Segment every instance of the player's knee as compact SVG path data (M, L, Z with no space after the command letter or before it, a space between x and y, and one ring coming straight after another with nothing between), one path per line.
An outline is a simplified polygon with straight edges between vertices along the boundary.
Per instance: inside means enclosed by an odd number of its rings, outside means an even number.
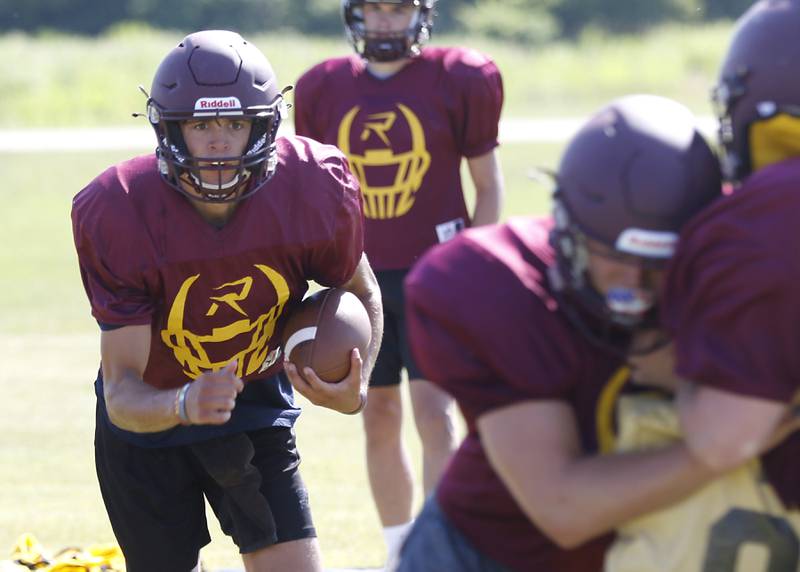
M369 397L367 406L363 413L363 420L367 441L375 441L382 442L392 438L398 438L401 429L403 412L401 400L376 392L371 391Z
M426 444L434 444L439 443L449 446L455 439L456 432L455 421L455 414L452 408L432 406L429 404L419 406L419 403L414 412L415 425L422 441Z

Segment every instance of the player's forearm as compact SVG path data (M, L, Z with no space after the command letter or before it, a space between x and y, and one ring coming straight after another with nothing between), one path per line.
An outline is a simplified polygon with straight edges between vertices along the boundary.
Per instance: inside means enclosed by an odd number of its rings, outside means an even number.
M606 533L632 519L667 506L684 498L711 480L718 474L696 460L682 443L657 450L643 452L595 456L577 459L569 463L553 481L555 488L544 495L540 489L525 502L530 517L556 542L563 547L573 547L593 538Z
M471 222L473 226L479 226L493 224L499 221L502 210L504 194L504 186L503 177L496 148L481 156L475 157L468 160L468 165L476 193L474 209Z
M371 337L366 356L363 356L363 383L367 383L371 375L379 351L383 333L383 309L381 296L376 284L376 290L372 290L367 294L359 298L364 305L368 313L371 327Z
M342 287L357 296L367 311L371 327L371 337L366 356L361 356L363 361L362 372L362 391L366 391L368 381L375 363L382 338L383 330L383 310L381 293L376 277L370 266L364 253L353 276L347 284Z
M688 382L680 385L677 401L681 427L690 451L698 461L715 470L727 470L761 454L776 443L776 432L789 411L789 405L785 403L735 394L710 387L699 386Z
M122 374L119 379L104 379L104 395L107 412L112 423L122 429L138 433L145 433L156 432L172 428L181 422L176 407L179 389L161 390L149 386L141 379L129 374Z
M499 221L502 208L502 191L499 187L491 191L482 191L477 194L472 219L472 226L480 226L493 224Z

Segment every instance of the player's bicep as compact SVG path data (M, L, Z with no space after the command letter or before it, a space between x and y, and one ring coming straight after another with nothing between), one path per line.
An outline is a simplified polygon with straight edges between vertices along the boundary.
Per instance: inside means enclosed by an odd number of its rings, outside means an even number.
M467 159L470 174L477 187L487 189L498 186L501 179L501 173L498 153L496 148L481 155Z
M351 292L360 298L370 297L377 294L380 298L378 283L374 273L367 259L366 254L362 253L361 257L352 276L346 283L340 287Z
M762 453L772 444L773 436L788 410L788 405L782 402L741 395L707 386L702 386L686 382L680 385L677 402L682 432L689 447L695 457L715 469L722 470L736 467L745 461Z
M572 407L568 403L557 400L532 400L486 412L477 419L477 426L485 450L493 468L531 519L546 530L557 514L559 493L565 469L573 459L580 455L581 448L577 425Z

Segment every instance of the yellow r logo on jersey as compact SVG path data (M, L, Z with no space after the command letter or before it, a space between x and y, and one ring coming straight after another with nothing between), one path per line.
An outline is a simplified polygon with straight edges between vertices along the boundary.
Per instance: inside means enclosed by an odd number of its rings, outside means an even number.
M389 139L387 133L393 126L397 116L395 112L387 112L374 114L369 116L369 120L379 120L377 121L366 121L360 138L363 141L367 141L373 131L387 147L392 147Z
M415 197L430 166L431 160L422 123L409 107L398 103L399 113L391 111L370 114L362 120L360 135L355 143L374 144L373 139L379 140L380 146L358 150L353 148L351 138L361 107L356 105L343 118L338 131L338 146L348 157L352 171L359 181L364 200L364 213L367 218L378 219L390 219L405 215L414 205ZM388 132L397 127L401 119L405 121L410 139L410 149L403 151L395 151L398 143L391 140Z
M199 274L191 276L182 283L169 311L166 329L161 331L161 339L172 351L188 377L195 379L205 371L219 369L234 359L238 360L237 376L246 376L259 371L270 353L269 342L274 333L276 324L289 297L289 287L284 277L269 266L257 264L253 267L258 270L255 274L215 287L215 291L236 288L219 296L203 297L202 301L190 302L190 291L200 277ZM229 323L210 327L210 331L200 333L190 330L185 323L188 304L206 303L209 299L211 303L204 316L212 319L217 313L222 302L242 317ZM269 288L273 288L278 302L265 312L251 318L241 304L249 298L254 288Z

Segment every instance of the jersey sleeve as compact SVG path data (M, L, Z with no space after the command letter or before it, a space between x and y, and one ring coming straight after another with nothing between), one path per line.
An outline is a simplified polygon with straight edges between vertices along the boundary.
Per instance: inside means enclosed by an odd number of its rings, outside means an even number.
M460 95L458 138L461 154L468 158L479 157L498 146L498 128L504 97L502 77L495 63L486 56L472 50L456 51L458 57L450 56L448 63L448 69Z
M364 245L362 202L359 183L350 170L346 158L336 149L320 162L319 184L328 200L323 202L325 210L331 213L327 219L331 230L328 239L312 248L310 264L311 278L323 286L340 286L351 278L362 256ZM335 148L326 146L330 150Z
M701 223L694 227L694 231L683 237L667 279L664 304L664 319L675 338L678 374L691 381L716 387L721 390L773 400L787 400L792 397L800 368L800 353L793 345L797 325L798 313L792 290L798 287L789 280L782 280L781 259L768 253L759 239L735 225L715 225L706 230Z
M462 236L433 249L412 270L405 283L408 336L413 354L424 376L455 397L467 417L476 417L487 411L527 399L563 399L576 379L570 365L580 362L565 348L554 341L563 336L558 320L539 296L524 285L507 267L464 240ZM550 327L552 335L545 333Z
M74 198L72 210L73 235L82 282L91 306L92 314L102 328L150 324L155 308L146 283L144 269L149 266L147 259L149 248L139 235L137 219L122 190L113 185L107 186L96 180Z

